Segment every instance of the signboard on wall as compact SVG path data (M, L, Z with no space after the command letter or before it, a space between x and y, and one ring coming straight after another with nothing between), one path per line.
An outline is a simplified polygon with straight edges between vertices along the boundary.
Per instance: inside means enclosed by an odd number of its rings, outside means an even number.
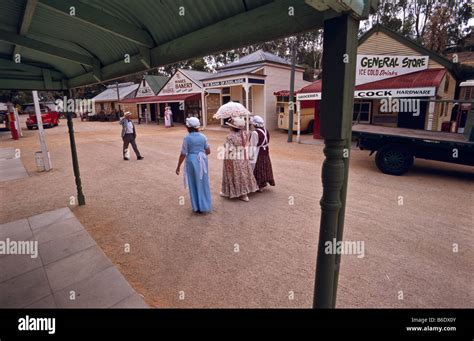
M305 100L320 100L321 98L321 94L320 92L318 93L303 93L297 94L296 98L298 101Z
M356 76L356 85L363 84L407 74L424 70L428 68L429 56L407 56L385 55L357 55Z
M237 84L241 84L245 82L245 78L238 78L236 79L225 80L217 81L213 81L203 82L203 86L206 87L213 87L228 86Z
M164 95L182 94L193 93L201 93L201 88L197 86L194 82L178 70L175 74L161 90L157 96Z
M394 89L387 89L365 90L356 90L354 94L354 98L385 98L392 97L396 98L419 97L432 97L436 95L436 91L435 87L425 87L421 88L416 88Z
M356 90L354 93L354 98L367 98L372 99L393 97L394 98L422 97L432 97L436 95L436 87L420 87L418 88L412 88L390 89L361 90ZM303 93L297 94L297 101L314 100L321 100L321 92L317 93Z
M136 97L143 97L154 96L154 92L153 91L146 81L144 86L142 82L137 90Z

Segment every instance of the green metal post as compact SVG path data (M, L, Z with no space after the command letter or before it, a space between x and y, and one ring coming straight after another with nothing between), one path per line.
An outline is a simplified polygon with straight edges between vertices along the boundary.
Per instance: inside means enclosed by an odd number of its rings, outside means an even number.
M72 112L67 112L67 122L69 134L70 143L72 159L74 173L77 191L78 201L79 205L85 205L85 198L82 189L82 185L80 175L78 159L74 134L72 116Z
M337 290L338 268L336 264L339 260L334 249L335 243L342 240L342 236L344 220L344 211L347 188L348 165L347 148L350 144L354 89L357 46L358 21L349 15L346 15L325 21L324 30L324 41L322 86L323 92L321 104L321 134L325 140L324 154L326 158L322 168L322 176L323 194L320 202L321 208L321 217L313 307L318 308L334 308ZM327 246L333 246L332 250Z

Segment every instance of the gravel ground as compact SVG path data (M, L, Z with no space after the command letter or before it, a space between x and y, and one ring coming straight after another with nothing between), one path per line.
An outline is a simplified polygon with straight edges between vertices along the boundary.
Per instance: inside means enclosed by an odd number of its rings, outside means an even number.
M288 144L284 133L273 132L270 148L277 186L251 196L250 203L219 198L222 163L217 157L217 149L224 141L225 131L206 131L212 150L209 167L214 209L209 215L194 215L181 178L174 173L184 132L184 127L166 129L162 126L137 126L139 147L145 159L138 162L134 157L128 162L122 161L119 123L83 122L75 119L75 128L81 173L87 206L70 206L78 218L135 289L144 296L147 303L156 307L311 307L312 301L320 214L322 145ZM369 153L353 149L352 154L344 239L350 241L364 241L364 258L353 255L342 256L337 307L474 307L473 197L474 171L471 167L417 160L412 171L400 178L379 173ZM21 157L30 178L0 183L0 224L69 205L71 196L76 195L66 123L63 119L60 126L46 131L47 144L51 154L54 170L48 173L37 173L33 153L39 149L38 132L24 130L24 137L18 141L10 140L8 132L0 134L0 147L15 147L21 150ZM458 252L453 252L453 243L458 245ZM125 252L126 244L130 245L130 252Z

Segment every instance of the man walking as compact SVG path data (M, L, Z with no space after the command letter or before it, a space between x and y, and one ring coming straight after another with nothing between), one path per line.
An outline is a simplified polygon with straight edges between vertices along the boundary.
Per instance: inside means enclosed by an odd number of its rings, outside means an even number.
M123 119L120 122L122 126L122 131L121 135L123 140L123 156L124 160L130 160L127 156L127 152L129 144L131 144L134 151L136 155L138 160L142 160L144 158L140 154L135 141L136 139L136 133L134 125L131 119L131 112L126 112Z

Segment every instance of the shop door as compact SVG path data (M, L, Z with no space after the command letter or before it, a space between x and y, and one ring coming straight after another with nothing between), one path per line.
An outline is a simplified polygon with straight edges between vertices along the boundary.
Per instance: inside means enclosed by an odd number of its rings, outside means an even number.
M151 104L150 105L151 117L151 121L156 122L157 120L158 113L157 104L155 103Z
M169 105L173 114L172 119L173 123L180 123L184 124L185 123L184 110L180 110L180 107L183 107L180 102L172 102L174 103L169 103Z
M425 121L426 113L428 102L420 101L419 104L419 115L417 115L413 112L398 112L398 122L397 126L401 128L418 129L425 129Z

